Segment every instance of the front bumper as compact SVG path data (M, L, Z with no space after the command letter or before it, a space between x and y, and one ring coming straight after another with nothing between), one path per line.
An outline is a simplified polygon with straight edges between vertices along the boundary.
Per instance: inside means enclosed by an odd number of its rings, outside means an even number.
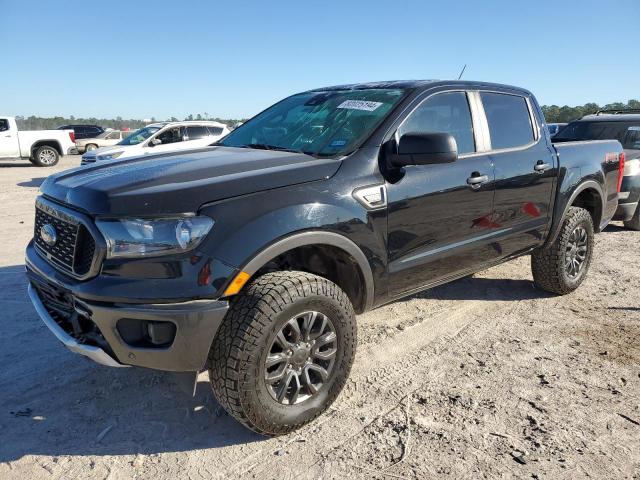
M213 339L228 310L228 302L217 300L195 300L184 302L160 304L131 304L111 302L98 302L82 299L75 293L27 262L27 276L29 280L29 294L34 307L45 324L66 347L101 364L111 366L138 366L176 372L198 371L204 368ZM159 345L154 344L142 334L131 334L138 326L142 329L149 325L171 325L175 325L170 341Z
M100 364L113 367L124 367L128 365L121 364L99 347L81 344L61 327L58 325L48 312L35 289L30 283L28 289L29 296L38 314L48 328L68 349L75 353L83 355Z

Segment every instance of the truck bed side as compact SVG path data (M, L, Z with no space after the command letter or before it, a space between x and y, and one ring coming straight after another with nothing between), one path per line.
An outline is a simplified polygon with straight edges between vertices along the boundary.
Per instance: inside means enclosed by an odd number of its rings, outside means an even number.
M19 142L20 152L20 156L24 158L30 158L34 149L41 145L48 144L55 147L61 155L66 155L70 153L71 149L75 147L75 143L71 141L70 133L73 130L37 130L33 131L18 131L17 135Z
M591 212L593 218L596 231L601 231L609 222L615 213L618 202L617 182L618 182L620 155L623 151L622 146L618 141L612 140L602 141L566 142L552 144L559 158L559 167L558 186L551 229L547 244L554 241L567 209L577 201Z

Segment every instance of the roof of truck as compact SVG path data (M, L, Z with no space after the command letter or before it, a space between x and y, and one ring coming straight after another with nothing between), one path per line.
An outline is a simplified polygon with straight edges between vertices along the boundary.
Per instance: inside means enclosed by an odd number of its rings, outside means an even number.
M485 82L461 80L438 80L432 79L430 80L397 80L370 82L339 85L312 89L307 92L321 91L344 90L384 89L390 89L394 88L403 89L423 89L440 85L453 86L458 86L462 88L484 88L488 89L495 88L516 90L529 93L526 89L514 86Z

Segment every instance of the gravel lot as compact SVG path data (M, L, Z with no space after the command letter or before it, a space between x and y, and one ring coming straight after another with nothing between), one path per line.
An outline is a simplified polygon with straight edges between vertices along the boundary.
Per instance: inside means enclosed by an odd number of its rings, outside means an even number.
M2 220L0 270L0 478L32 479L49 478L261 478L497 478L640 478L640 234L613 225L597 237L595 258L588 279L579 290L565 297L554 297L533 289L528 258L520 259L390 305L359 317L359 348L350 382L330 411L313 424L290 436L266 440L244 429L222 411L211 394L205 373L200 376L195 399L184 395L168 374L142 369L109 369L68 352L43 325L28 301L23 270L23 251L33 232L33 202L44 176L79 164L79 157L71 156L52 169L39 169L26 162L0 163L0 216Z

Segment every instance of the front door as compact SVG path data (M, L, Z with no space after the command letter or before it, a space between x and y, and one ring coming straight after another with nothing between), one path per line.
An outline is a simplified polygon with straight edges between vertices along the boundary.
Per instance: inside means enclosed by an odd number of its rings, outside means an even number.
M19 157L20 155L18 137L17 129L11 129L10 123L7 118L0 118L0 158L6 158Z
M454 163L435 165L407 166L396 181L387 182L388 212L388 264L389 296L393 298L424 287L489 261L497 255L491 244L494 185L494 168L488 155L476 151L476 141L467 93L455 91L436 94L428 98L411 113L399 128L395 138L410 132L438 132L451 133L456 139L460 158Z
M144 148L143 146L144 154L156 154L169 152L173 152L185 149L185 127L180 127L176 126L165 129L150 139ZM152 143L156 138L162 142L156 145Z

